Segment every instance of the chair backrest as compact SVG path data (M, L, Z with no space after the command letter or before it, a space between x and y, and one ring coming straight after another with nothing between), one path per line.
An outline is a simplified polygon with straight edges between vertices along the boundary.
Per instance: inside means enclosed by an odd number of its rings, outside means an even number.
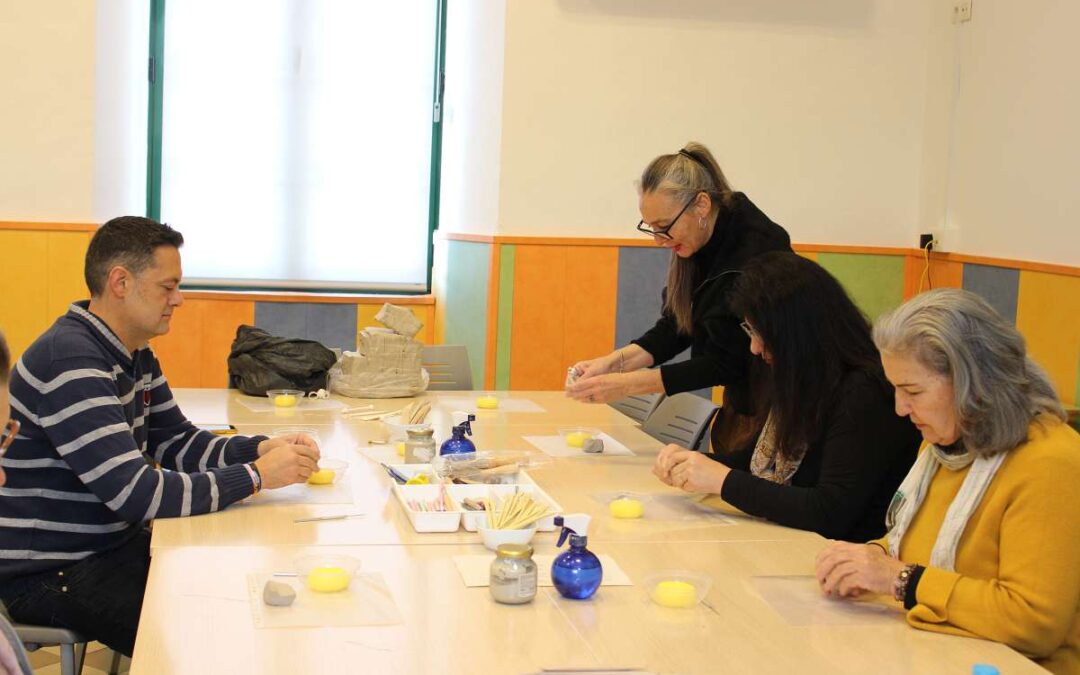
M642 424L656 409L665 396L661 393L653 393L649 394L633 395L610 403L609 405L625 415Z
M643 423L642 430L664 443L674 443L689 449L698 449L719 406L709 400L694 394L683 392L663 399L652 414Z
M464 345L432 345L423 347L422 354L422 365L429 373L430 377L429 390L469 390L473 389L472 378L467 349Z

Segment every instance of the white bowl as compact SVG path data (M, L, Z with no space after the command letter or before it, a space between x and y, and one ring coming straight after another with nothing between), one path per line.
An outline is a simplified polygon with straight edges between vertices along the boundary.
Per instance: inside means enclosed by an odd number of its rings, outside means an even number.
M486 548L490 550L495 551L501 544L528 544L532 539L537 530L536 526L535 525L524 529L491 529L483 527L476 528L480 534Z

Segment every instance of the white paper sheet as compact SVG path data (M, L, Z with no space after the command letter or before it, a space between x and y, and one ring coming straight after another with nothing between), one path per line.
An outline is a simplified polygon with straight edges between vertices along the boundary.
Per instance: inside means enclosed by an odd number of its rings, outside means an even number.
M478 409L477 400L480 394L475 397L451 397L438 399L438 405L445 409L467 411L480 414L491 412L538 413L543 413L547 411L538 404L528 399L522 398L512 398L495 394L498 399L498 407L493 409Z
M704 496L699 494L649 494L630 492L605 492L590 494L591 499L606 507L612 500L622 497L627 497L641 501L645 511L643 519L686 521L708 520L710 524L723 525L734 525L736 520L702 503Z
M252 412L268 412L317 411L334 411L342 409L346 406L340 401L332 399L324 399L306 398L298 402L295 407L276 407L269 398L247 397L240 397L235 400Z
M335 593L318 593L309 590L300 578L276 577L269 572L247 574L247 593L255 628L318 627L330 627L388 625L401 623L401 617L394 600L381 575L377 573L359 573L353 579L348 589ZM289 584L298 594L292 605L285 607L268 606L263 602L262 595L264 584L270 579Z
M564 437L560 435L544 436L525 436L524 439L534 446L550 456L557 457L576 457L580 456L593 457L601 457L605 455L635 455L631 450L605 433L596 436L604 442L604 449L602 453L585 453L582 448L572 447L567 444Z
M264 490L242 502L244 504L353 504L354 500L351 483L347 474L343 479L332 485L309 485L305 483L296 484L269 490Z
M474 555L458 555L452 556L454 563L467 587L485 587L489 585L490 575L490 566L495 557L495 554L476 554ZM633 585L630 579L609 554L598 554L603 570L601 586L628 586ZM537 582L539 586L553 586L549 570L556 555L534 555L533 559L536 563L538 568Z
M903 620L900 610L883 602L879 596L869 596L864 599L841 599L828 597L823 594L815 577L811 575L792 575L788 576L753 576L750 582L755 591L790 625L858 625L895 623Z

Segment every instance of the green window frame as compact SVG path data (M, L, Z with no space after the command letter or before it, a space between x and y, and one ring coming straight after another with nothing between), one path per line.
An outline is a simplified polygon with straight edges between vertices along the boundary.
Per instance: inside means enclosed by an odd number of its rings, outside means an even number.
M166 0L151 0L149 33L148 94L147 177L146 196L146 217L160 221L161 206L162 148L162 119L165 70L164 49ZM432 267L434 256L434 232L438 228L441 185L442 130L445 83L446 27L447 0L434 0L436 4L436 22L434 78L433 84L429 197L429 217L427 237L427 268L426 294L432 291ZM305 290L312 294L335 289ZM357 290L350 292L359 294L367 291ZM401 293L412 295L420 293ZM386 290L378 293L387 294Z

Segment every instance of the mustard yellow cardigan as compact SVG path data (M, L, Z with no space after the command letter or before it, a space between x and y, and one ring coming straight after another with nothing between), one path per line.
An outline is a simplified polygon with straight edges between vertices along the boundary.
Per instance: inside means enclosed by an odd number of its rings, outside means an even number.
M945 514L969 470L952 471L939 468L901 544L899 559L927 566L916 588L916 605L907 614L908 623L917 628L951 634L980 637L1004 643L1030 657L1055 674L1080 675L1080 433L1053 418L1042 417L1042 423L1032 423L1028 441L1010 452L986 491L959 541L954 572L929 567L930 555Z

